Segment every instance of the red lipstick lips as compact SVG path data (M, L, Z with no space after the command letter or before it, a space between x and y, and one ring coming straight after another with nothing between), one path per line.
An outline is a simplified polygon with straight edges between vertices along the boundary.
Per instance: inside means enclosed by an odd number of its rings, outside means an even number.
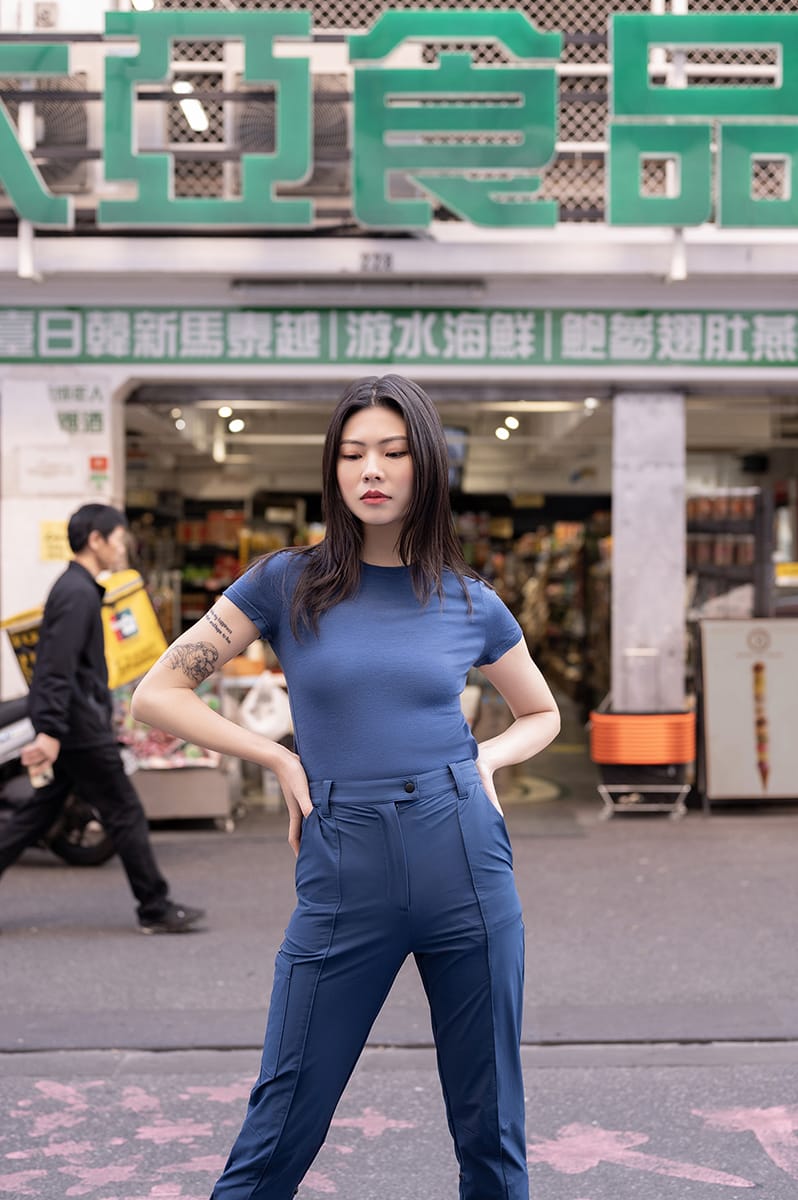
M380 491L369 490L361 495L361 500L382 500L390 498Z

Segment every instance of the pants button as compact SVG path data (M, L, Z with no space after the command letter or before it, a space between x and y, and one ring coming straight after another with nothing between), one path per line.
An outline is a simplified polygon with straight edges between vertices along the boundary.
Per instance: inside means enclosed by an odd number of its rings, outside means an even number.
M411 781L407 781L404 785L404 791L409 794L412 794L415 790L415 784Z

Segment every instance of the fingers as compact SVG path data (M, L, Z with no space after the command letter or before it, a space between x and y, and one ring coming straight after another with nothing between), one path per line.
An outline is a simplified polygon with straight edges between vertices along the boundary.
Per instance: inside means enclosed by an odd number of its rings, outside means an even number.
M301 819L291 816L289 820L289 825L288 842L294 852L295 856L298 856L301 839L302 823Z

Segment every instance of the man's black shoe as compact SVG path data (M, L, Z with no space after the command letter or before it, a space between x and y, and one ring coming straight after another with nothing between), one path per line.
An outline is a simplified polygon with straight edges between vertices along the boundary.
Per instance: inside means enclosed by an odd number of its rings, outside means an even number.
M193 929L200 920L205 917L205 910L168 902L167 907L158 916L141 918L139 922L139 931L146 934L163 933L181 933Z

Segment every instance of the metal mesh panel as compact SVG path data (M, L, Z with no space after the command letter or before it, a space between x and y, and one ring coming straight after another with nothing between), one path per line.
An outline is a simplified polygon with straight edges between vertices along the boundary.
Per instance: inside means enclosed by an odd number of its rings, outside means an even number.
M559 220L569 222L598 221L603 219L605 183L605 167L602 155L588 157L583 154L559 155L545 171L542 187L537 195L542 199L554 199L560 202Z
M662 159L643 159L642 169L641 193L645 196L665 197L668 193L668 174L666 161Z
M178 100L168 103L166 117L166 139L169 144L198 143L213 143L224 144L224 114L223 103L202 99L202 106L208 122L208 128L204 130L196 130L192 128ZM173 84L185 84L190 86L195 93L207 93L222 90L222 79L220 73L175 71L173 75ZM185 98L190 99L190 92Z
M751 193L754 199L787 199L786 193L788 191L789 175L787 165L783 159L755 159L753 163L751 186Z
M610 20L615 12L650 13L650 0L539 0L519 5L516 0L423 0L426 8L505 10L522 9L542 32L558 31L563 35L562 72L559 85L558 138L560 152L545 172L541 196L559 200L561 221L603 221L605 169L602 156L607 134L609 80L606 74ZM167 144L184 147L193 144L239 152L274 149L274 112L267 102L203 100L210 127L201 133L191 129L177 101L164 105ZM420 0L296 0L156 0L155 8L164 11L307 11L316 31L339 33L370 28L385 9L418 9ZM333 84L314 78L314 166L312 178L293 192L336 199L345 208L347 204L349 139L347 105L340 97L325 99L325 88L348 88L346 78ZM690 49L687 58L690 86L773 86L779 61L772 47ZM181 157L174 165L176 195L238 195L240 176L238 162L226 163ZM174 81L189 81L197 91L222 90L225 42L182 39L173 42L173 62L181 64L197 63L197 70L175 70ZM794 0L697 0L690 0L690 13L795 13ZM753 162L751 188L754 198L782 199L789 184L783 162L776 157ZM499 45L437 44L424 47L423 60L433 63L442 49L472 52L477 63L512 62ZM78 172L86 166L67 160L43 165L43 174L54 189L73 188ZM648 195L665 195L665 164L652 160L643 166L643 192ZM71 144L69 133L55 144ZM669 63L673 55L666 50L664 62ZM80 106L63 105L79 114ZM62 80L52 86L71 86Z
M174 162L174 193L176 197L212 197L223 198L225 194L223 163L188 159L179 159Z
M224 41L198 41L174 40L172 48L173 61L186 62L224 62Z

